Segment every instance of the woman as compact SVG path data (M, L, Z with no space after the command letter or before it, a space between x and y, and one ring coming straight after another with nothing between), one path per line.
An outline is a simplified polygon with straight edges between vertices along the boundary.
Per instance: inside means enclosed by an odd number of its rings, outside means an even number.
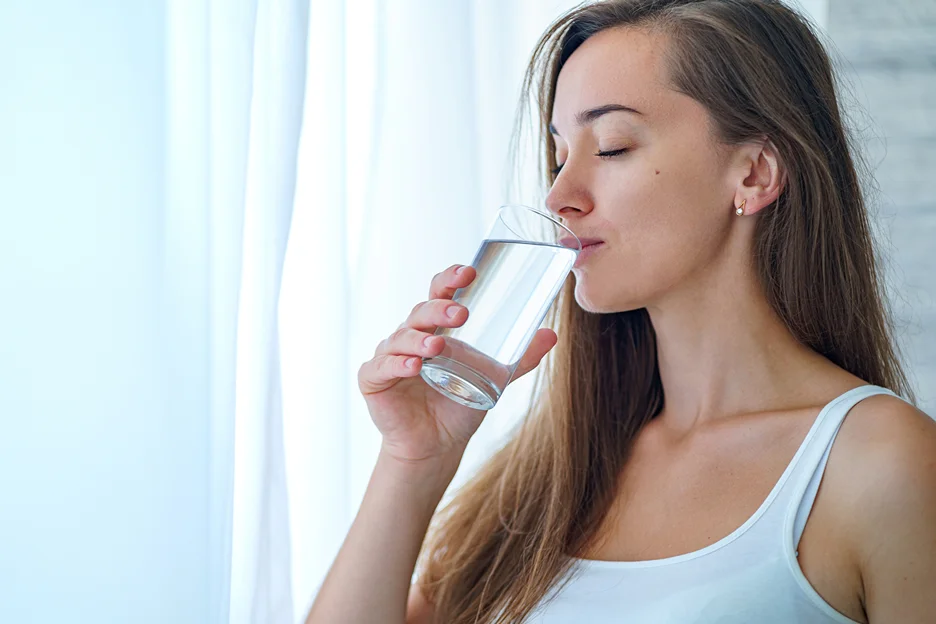
M537 87L550 210L580 237L604 241L568 279L550 329L540 329L517 371L525 375L556 345L538 373L537 399L516 433L439 515L433 513L484 413L458 406L422 383L419 358L442 350L433 329L464 324L469 312L448 300L476 276L472 267L451 268L433 278L429 296L359 370L359 385L384 443L358 515L314 603L307 622L596 623L936 622L936 423L916 408L892 336L859 178L840 115L828 56L805 21L776 0L614 0L579 7L555 23L539 42L527 72L525 90ZM409 585L420 552L417 584Z

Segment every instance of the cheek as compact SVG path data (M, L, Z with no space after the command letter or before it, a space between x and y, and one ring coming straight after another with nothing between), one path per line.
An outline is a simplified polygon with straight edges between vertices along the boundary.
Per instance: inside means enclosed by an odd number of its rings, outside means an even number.
M639 248L645 251L660 247L683 227L682 221L691 193L686 191L691 178L675 163L669 162L659 155L648 154L638 158L636 152L634 160L621 167L607 167L608 174L604 187L608 192L608 197L599 199L599 203L611 207L609 218L612 222L618 238L626 247Z
M667 189L664 183L666 173L662 165L656 165L647 156L638 158L636 153L630 162L625 162L618 166L605 166L602 173L603 178L597 188L605 197L598 197L598 204L610 207L609 218L627 229L651 224Z
M644 307L710 262L723 245L730 221L718 217L713 207L718 205L717 173L699 159L658 157L634 164L627 175L619 174L614 183L609 205L615 206L610 225L616 230L616 244L600 261L577 277L576 299L584 309L595 312L625 311Z
M672 241L689 243L694 240L709 238L712 228L722 227L724 220L718 218L718 207L724 194L721 182L722 174L719 170L715 158L705 146L687 144L674 147L665 155L651 163L648 177L652 179L652 190L656 229L660 236ZM727 203L725 211L731 207Z
M657 273L654 277L662 282L675 280L709 262L723 242L730 224L728 212L721 219L717 213L718 193L713 174L702 167L683 166L673 170L667 181L666 169L661 168L661 174L655 177L664 181L658 188L659 201L652 225L647 231L645 252L652 260L651 273Z

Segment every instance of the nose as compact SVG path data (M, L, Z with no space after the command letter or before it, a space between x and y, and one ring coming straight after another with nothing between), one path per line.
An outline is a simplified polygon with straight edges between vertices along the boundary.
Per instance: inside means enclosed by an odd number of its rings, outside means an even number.
M590 195L582 186L573 182L569 171L564 167L562 172L555 180L545 200L546 208L558 218L571 219L580 218L591 212L593 205Z

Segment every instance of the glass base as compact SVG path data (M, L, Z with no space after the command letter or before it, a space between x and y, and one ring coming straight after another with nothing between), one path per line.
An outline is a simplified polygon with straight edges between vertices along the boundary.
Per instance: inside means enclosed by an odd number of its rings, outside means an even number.
M500 392L475 370L457 361L443 357L438 356L423 360L420 376L433 388L455 402L470 408L481 410L489 410L494 407L499 396Z

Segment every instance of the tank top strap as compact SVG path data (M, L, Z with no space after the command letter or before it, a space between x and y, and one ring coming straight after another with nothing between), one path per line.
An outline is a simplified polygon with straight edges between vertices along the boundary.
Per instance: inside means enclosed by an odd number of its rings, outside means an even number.
M803 443L802 454L794 467L789 479L784 486L786 505L781 506L790 513L796 510L793 525L793 546L797 548L816 497L823 474L835 439L848 413L855 404L868 397L881 394L897 395L890 390L876 385L868 384L846 392L827 404L820 413Z

